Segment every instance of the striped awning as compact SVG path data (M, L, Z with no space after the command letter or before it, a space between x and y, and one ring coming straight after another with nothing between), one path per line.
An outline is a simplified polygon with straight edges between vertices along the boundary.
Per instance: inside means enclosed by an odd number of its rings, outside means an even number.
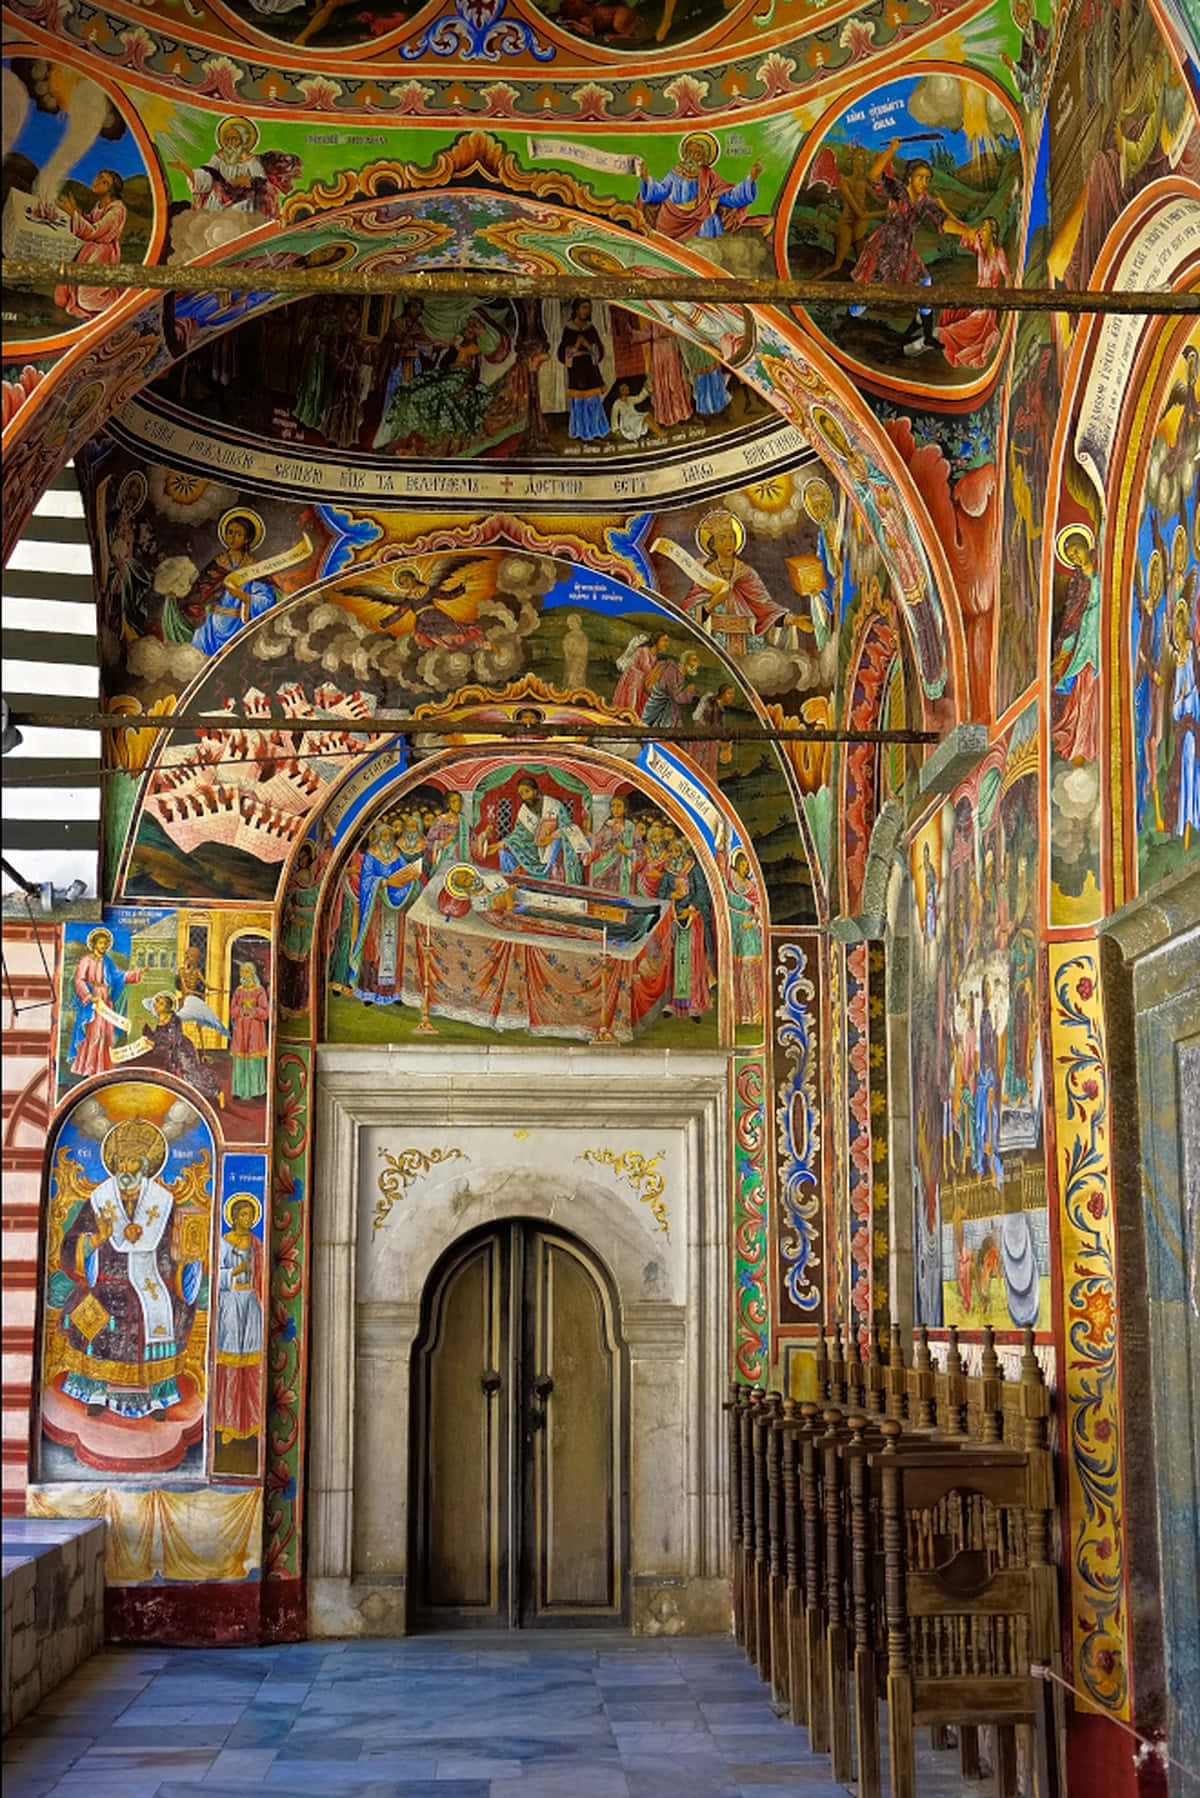
M2 692L11 712L95 713L99 706L97 619L92 564L82 502L73 468L69 464L42 496L3 576L2 641ZM100 738L93 732L22 727L22 742L3 758L3 856L25 880L62 889L82 881L85 898L96 898L99 861L100 805ZM7 910L16 885L5 869L3 887Z

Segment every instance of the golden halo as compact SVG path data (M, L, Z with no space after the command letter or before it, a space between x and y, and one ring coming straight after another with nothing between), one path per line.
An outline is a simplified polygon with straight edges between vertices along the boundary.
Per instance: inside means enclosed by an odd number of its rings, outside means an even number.
M576 266L592 273L619 274L624 272L624 265L618 257L606 249L586 244L568 250L569 260Z
M1055 542L1056 554L1060 562L1069 566L1065 551L1071 541L1077 538L1084 542L1090 555L1094 555L1096 544L1094 533L1089 526L1081 523L1073 523L1063 527L1058 533Z
M708 554L711 548L711 533L718 521L728 520L733 525L735 544L735 553L739 552L744 545L746 537L745 525L727 507L715 507L701 517L694 536L698 546Z
M76 424L91 410L98 404L104 393L103 383L96 381L88 383L73 396L66 410L66 416L69 424Z
M687 134L680 142L679 151L681 159L694 165L698 164L703 167L711 167L719 157L720 151L719 141L713 133L706 131L698 131Z
M475 869L468 864L457 864L446 875L443 889L456 898L469 898L478 883Z
M247 547L251 550L255 549L263 539L266 527L262 518L257 512L243 507L235 507L224 513L219 521L218 535L222 543L227 544L227 529L232 522L237 520L250 525L251 539Z
M240 1203L250 1203L254 1208L255 1215L251 1227L251 1231L261 1221L263 1214L263 1203L254 1193L242 1191L230 1194L224 1201L222 1207L222 1217L228 1229L233 1227L231 1212L234 1205Z
M157 1126L142 1119L124 1119L105 1134L101 1144L101 1161L110 1174L114 1173L116 1162L128 1155L145 1160L148 1165L149 1177L153 1178L160 1172L166 1160L168 1151L166 1139L163 1133Z
M335 267L355 258L357 251L357 246L342 241L318 245L298 258L296 267L316 269Z
M1163 556L1161 551L1156 548L1148 559L1145 573L1147 600L1152 605L1156 605L1164 590L1165 585Z
M147 484L144 475L135 470L126 476L121 483L117 493L118 505L123 506L129 505L139 510L145 502L147 495Z
M1186 568L1189 556L1189 547L1187 527L1182 523L1177 526L1172 540L1171 557L1171 565L1174 572L1178 575Z
M805 511L814 522L822 523L813 507L819 503L819 499L811 499L810 495L823 495L828 509L825 514L825 518L832 517L833 499L828 483L819 476L813 476L805 484L801 493Z
M114 941L112 930L105 926L101 926L89 933L86 940L86 946L89 951L94 951L94 946L97 939L102 936L106 938L110 949Z
M253 151L258 143L259 131L256 123L241 115L231 115L222 119L216 130L215 140L218 147L224 147L225 140L231 128L237 127L244 137L248 135L247 152Z

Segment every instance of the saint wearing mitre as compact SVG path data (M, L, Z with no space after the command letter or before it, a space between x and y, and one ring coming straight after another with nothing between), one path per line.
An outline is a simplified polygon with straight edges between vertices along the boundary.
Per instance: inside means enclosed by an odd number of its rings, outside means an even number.
M162 1413L181 1401L176 1377L194 1318L204 1270L200 1260L180 1260L172 1231L175 1196L158 1178L168 1154L166 1136L155 1124L130 1118L115 1125L103 1138L100 1157L108 1174L67 1217L58 1268L51 1271L50 1302L62 1304L58 1327L67 1338L57 1357L67 1370L62 1391L97 1412L106 1408L124 1418L137 1419Z

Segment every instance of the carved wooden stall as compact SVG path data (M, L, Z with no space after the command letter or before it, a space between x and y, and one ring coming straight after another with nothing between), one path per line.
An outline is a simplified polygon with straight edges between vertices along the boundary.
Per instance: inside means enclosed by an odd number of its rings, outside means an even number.
M876 1341L862 1355L848 1338L827 1337L817 1365L820 1403L794 1401L760 1389L733 1388L729 1399L735 1634L771 1689L777 1710L808 1729L812 1750L828 1754L835 1781L856 1779L861 1798L880 1798L883 1786L878 1710L886 1703L892 1798L915 1798L915 1731L928 1726L935 1747L947 1745L954 1728L964 1776L979 1776L981 1726L992 1731L991 1755L999 1798L1017 1798L1017 1731L1026 1729L1035 1798L1058 1798L1060 1726L1053 1689L1042 1670L1060 1671L1057 1577L1049 1549L1054 1477L1047 1437L1050 1398L1027 1330L1018 1379L1005 1380L990 1329L985 1331L980 1374L965 1373L955 1330L949 1330L945 1366L936 1366L923 1328L908 1367L899 1330L893 1330L885 1357Z

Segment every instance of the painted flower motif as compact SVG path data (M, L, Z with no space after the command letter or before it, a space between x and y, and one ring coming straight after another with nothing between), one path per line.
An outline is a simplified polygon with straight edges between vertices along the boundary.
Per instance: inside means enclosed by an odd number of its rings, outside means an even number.
M394 86L392 90L398 112L409 115L421 114L427 111L426 103L433 95L433 89L414 79Z
M1096 1421L1093 1430L1093 1434L1096 1440L1101 1443L1108 1443L1113 1436L1113 1427L1111 1421L1105 1417Z
M233 103L238 101L238 88L243 72L241 68L227 58L217 57L206 60L201 66L203 78L197 92Z
M1101 1649L1095 1654L1094 1661L1097 1670L1105 1677L1110 1677L1117 1671L1118 1659L1115 1653L1109 1649Z
M784 56L777 52L773 52L764 59L760 66L758 72L768 98L780 97L793 89L792 77L797 65L793 58Z
M124 67L141 72L148 73L147 59L157 48L154 39L140 26L119 34L120 40L124 48L124 54L120 60Z
M576 104L576 116L580 119L598 120L607 117L609 105L614 97L613 91L603 87L594 82L587 82L579 88L572 90L569 96Z
M701 80L689 75L680 75L663 88L664 97L673 103L675 116L680 117L700 116L703 110L703 104L711 85L707 80Z
M344 93L342 85L326 76L313 76L297 83L297 87L303 98L306 106L315 110L332 110Z
M1093 1219L1098 1220L1103 1216L1105 1209L1105 1200L1103 1194L1096 1190L1088 1201L1086 1209Z
M1094 1101L1099 1095L1099 1087L1098 1082L1094 1079L1089 1079L1083 1082L1081 1089L1083 1096L1090 1101Z
M480 91L484 100L483 115L493 117L513 117L516 113L516 103L519 97L518 91L508 83L496 82L485 87Z
M1092 998L1095 991L1095 983L1090 977L1084 976L1079 979L1076 984L1077 997L1085 1002Z
M1087 1335L1094 1344L1101 1344L1112 1332L1115 1313L1115 1303L1111 1288L1102 1285L1093 1288L1080 1310L1087 1324Z
M841 45L849 50L852 60L858 60L870 54L874 48L874 22L858 19L851 19L844 28L839 41Z

